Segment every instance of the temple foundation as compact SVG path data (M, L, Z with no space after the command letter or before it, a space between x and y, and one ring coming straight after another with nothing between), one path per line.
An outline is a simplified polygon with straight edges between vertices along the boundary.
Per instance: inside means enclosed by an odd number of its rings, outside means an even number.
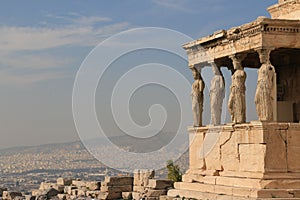
M300 123L255 122L255 121L245 124L231 124L215 127L209 127L189 128L190 140L190 158L189 169L183 177L183 182L179 182L175 183L175 189L169 190L168 196L174 197L178 196L187 198L202 199L265 199L273 198L290 199L300 199ZM215 143L206 144L205 139L210 134L220 134ZM201 155L203 145L209 152L205 155Z

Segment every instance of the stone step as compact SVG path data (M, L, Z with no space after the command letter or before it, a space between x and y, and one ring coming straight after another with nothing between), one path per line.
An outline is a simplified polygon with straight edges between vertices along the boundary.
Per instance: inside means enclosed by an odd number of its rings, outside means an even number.
M260 189L250 188L236 187L217 185L208 184L196 183L192 183L176 182L174 185L175 189L183 191L195 192L208 193L219 195L225 195L241 197L262 198L300 198L300 189Z
M208 193L197 191L183 190L173 189L168 191L168 197L170 197L170 199L183 199L181 198L188 199L207 200L276 200L300 200L300 198L275 198L277 197L269 198L263 198L243 197L239 197L226 195L220 194L216 194ZM167 199L165 198L163 198L163 200Z
M279 189L277 188L286 189L300 189L300 180L298 179L294 180L290 179L277 179L265 180L249 178L232 177L212 176L206 176L199 180L200 183L216 185L228 186L237 187L256 188L257 189Z

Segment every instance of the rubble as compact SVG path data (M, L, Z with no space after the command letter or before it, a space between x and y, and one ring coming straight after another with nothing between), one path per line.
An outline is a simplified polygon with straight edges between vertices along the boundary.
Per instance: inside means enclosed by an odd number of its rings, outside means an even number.
M134 175L134 177L130 176L117 176L111 177L107 176L103 182L91 181L87 181L78 179L59 177L55 183L41 182L39 188L31 191L31 195L25 195L19 192L7 191L6 188L0 188L0 195L2 196L2 200L54 200L97 199L102 200L125 199L134 199L138 200L142 198L150 200L158 200L161 195L166 195L168 189L173 187L173 182L168 180L157 180L153 178L155 174L154 170L138 170Z
M17 197L22 197L22 193L21 192L11 191L3 191L2 195L2 199L5 200L12 200L16 198Z
M3 192L8 190L7 189L7 188L0 187L0 197L2 197Z
M134 173L134 184L133 188L132 197L134 199L158 199L162 195L166 195L168 189L173 187L173 181L165 180L158 180L154 179L155 174L155 170L139 170Z

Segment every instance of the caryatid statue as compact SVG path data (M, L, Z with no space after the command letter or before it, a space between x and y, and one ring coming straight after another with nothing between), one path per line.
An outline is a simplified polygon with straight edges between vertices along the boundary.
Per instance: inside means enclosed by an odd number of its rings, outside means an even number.
M260 61L262 65L258 71L258 76L257 87L255 97L256 110L258 115L259 120L264 121L270 121L274 120L273 111L274 101L275 97L274 96L275 84L275 79L276 75L274 66L271 64L269 59L271 50L267 49L260 49L262 50L258 50Z
M192 90L191 94L192 100L192 109L193 113L194 127L198 127L202 126L202 119L203 107L203 103L204 99L203 98L203 94L205 86L204 82L201 76L201 68L195 69L197 68L192 67L193 76L195 80L192 86Z
M221 123L221 118L222 110L223 100L225 96L225 85L224 78L220 70L215 63L211 63L212 69L213 73L214 71L214 76L212 80L211 79L210 98L211 118L211 122L209 122L213 125L220 125Z
M246 103L245 94L246 90L245 83L247 75L246 74L241 64L243 59L244 59L244 56L240 55L234 55L230 57L232 60L234 68L234 72L232 76L232 84L230 89L230 93L228 105L228 109L231 115L231 119L233 123L245 123L246 121Z

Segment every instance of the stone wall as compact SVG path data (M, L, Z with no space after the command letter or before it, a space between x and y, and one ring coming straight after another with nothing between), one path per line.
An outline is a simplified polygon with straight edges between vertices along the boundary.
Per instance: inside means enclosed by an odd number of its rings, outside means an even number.
M229 174L236 173L236 177L243 174L243 177L255 178L266 173L300 173L300 162L298 162L300 155L300 124L296 123L276 123L252 122L248 124L225 125L219 128L211 128L205 127L197 129L195 133L193 128L189 130L191 135L193 135L194 140L190 145L190 166L189 171L201 171L205 174ZM209 153L205 158L201 158L200 154L200 150L205 137L209 134L208 131L213 133L214 129L220 131L218 140Z
M224 195L231 199L239 199L278 198L280 197L289 199L300 198L300 123L280 123L252 122L248 124L233 124L217 127L211 127L193 128L189 129L191 137L190 152L190 167L187 173L183 177L183 182L174 184L175 189L168 192L168 196L183 196L193 198L201 199L202 196L208 199L218 199L217 196ZM214 146L212 141L206 144L203 144L205 139L210 134L215 134L218 138ZM209 153L205 155L200 154L203 145L207 149Z

